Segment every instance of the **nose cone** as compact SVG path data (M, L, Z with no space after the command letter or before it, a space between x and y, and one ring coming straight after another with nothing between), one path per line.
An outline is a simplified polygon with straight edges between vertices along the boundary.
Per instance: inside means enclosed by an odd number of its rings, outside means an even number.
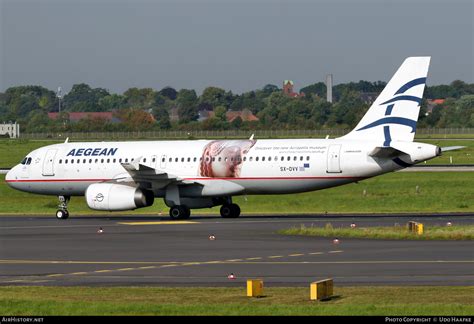
M15 167L14 167L7 172L5 176L5 180L10 187L14 188L14 180L16 180L15 173Z

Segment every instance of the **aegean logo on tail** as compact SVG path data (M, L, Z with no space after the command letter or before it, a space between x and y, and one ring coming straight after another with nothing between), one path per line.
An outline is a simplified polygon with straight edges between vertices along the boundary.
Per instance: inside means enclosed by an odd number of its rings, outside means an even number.
M114 156L118 149L119 148L89 148L83 149L85 148L81 148L77 149L73 149L66 155L69 156Z

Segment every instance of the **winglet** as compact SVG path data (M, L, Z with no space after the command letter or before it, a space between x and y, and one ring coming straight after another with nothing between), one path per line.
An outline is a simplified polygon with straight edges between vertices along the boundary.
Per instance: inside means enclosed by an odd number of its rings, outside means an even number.
M249 139L249 140L253 140L254 138L254 134L252 134Z

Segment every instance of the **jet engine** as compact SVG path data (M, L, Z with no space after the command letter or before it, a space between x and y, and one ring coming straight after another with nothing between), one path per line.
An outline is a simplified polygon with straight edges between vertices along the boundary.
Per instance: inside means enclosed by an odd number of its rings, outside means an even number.
M119 184L103 183L97 183L89 186L85 193L86 201L89 207L90 208L95 210L118 211L131 210L139 208L146 207L153 205L154 200L154 196L152 192L144 190L131 186Z

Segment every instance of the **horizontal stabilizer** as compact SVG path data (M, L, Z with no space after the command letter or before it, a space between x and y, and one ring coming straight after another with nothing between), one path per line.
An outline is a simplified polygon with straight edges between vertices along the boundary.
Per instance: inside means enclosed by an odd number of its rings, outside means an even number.
M448 147L443 147L441 148L441 152L444 152L457 150L465 148L465 146L452 146Z
M407 153L405 153L392 147L376 147L373 151L369 153L369 156L381 158L392 158L400 156Z

